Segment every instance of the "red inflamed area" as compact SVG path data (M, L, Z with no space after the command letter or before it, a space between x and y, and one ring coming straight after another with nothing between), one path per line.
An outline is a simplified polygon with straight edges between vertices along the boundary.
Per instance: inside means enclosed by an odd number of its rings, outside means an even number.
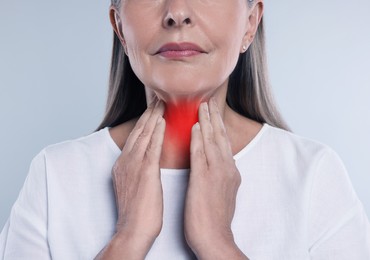
M186 158L190 157L190 152L191 130L194 124L198 122L198 108L200 104L200 101L182 101L175 104L166 103L166 107L164 115L164 118L166 122L165 145L182 154Z

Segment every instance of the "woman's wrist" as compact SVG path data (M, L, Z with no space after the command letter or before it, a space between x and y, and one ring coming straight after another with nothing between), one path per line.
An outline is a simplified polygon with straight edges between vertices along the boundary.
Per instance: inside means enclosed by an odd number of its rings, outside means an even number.
M198 259L203 260L210 260L208 259L217 260L231 259L236 260L248 260L249 258L244 255L244 254L238 247L233 240L226 240L222 241L213 241L209 243L205 243L200 247L196 249L193 249L193 251L197 257Z
M151 239L144 236L135 235L128 232L117 232L112 238L108 245L103 249L95 259L96 260L102 260L106 259L113 260L120 260L124 259L137 260L143 260L147 254L151 247L155 239Z
M122 247L123 246L133 253L133 256L139 255L143 256L139 258L126 258L129 259L144 259L146 255L149 251L156 238L157 237L152 237L145 234L140 234L136 232L120 231L115 234L116 239L118 244Z

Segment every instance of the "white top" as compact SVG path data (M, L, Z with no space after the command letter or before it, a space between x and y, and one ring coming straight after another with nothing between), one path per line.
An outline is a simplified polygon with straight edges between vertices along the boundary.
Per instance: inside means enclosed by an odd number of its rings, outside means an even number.
M235 240L240 249L252 260L290 259L361 260L370 260L370 226L362 205L355 193L345 169L337 155L328 147L265 124L256 137L234 157L242 178L242 183L238 191L236 210L232 225ZM93 259L110 240L115 231L116 215L115 200L111 178L111 167L121 152L112 139L107 128L86 137L47 147L33 159L28 176L0 237L0 255L5 259L53 259L58 260ZM184 239L183 228L183 208L189 170L161 169L164 197L164 222L162 230L145 259L190 259L194 258Z

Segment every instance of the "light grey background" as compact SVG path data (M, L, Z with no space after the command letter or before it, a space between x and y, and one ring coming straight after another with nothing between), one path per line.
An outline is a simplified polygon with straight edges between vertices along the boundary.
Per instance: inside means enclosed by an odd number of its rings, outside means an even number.
M108 17L109 1L67 0L58 2L42 0L26 1L0 0L0 200L0 231L23 184L31 160L44 146L91 133L102 119L106 97L112 33ZM370 0L356 0L301 1L293 0L271 1L265 0L265 16L270 75L276 98L284 116L295 133L326 143L338 152L347 167L355 189L370 216L370 122Z

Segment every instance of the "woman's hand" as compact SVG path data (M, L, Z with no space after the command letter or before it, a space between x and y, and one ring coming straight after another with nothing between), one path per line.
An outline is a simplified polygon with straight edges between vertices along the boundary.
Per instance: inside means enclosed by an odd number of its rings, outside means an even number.
M208 107L207 103L201 103L199 110L199 122L193 126L191 144L191 169L189 183L185 205L185 234L187 242L199 259L247 259L234 243L233 235L231 229L231 223L234 215L237 192L241 182L241 178L234 161L230 145L216 102L211 98Z
M117 231L111 242L99 255L98 259L144 259L152 244L161 231L163 218L163 195L159 165L165 129L165 123L162 116L164 112L164 106L162 101L157 101L148 108L139 119L129 136L124 146L121 154L114 165L112 172L118 215L117 226Z

